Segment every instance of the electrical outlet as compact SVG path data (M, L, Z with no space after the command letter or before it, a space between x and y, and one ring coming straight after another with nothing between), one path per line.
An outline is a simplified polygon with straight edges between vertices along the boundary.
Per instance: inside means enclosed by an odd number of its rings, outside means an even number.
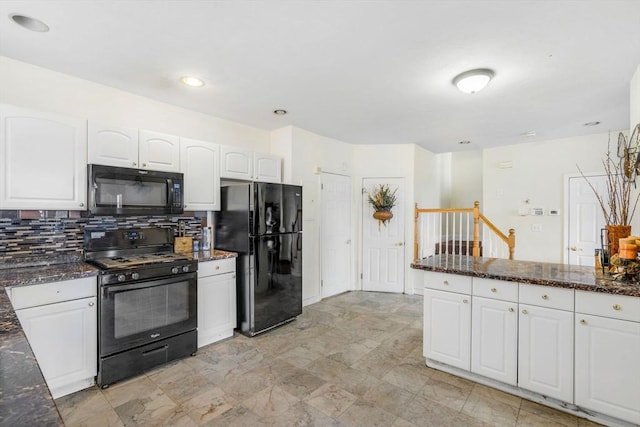
M542 232L542 224L532 224L531 227L531 231L534 232Z

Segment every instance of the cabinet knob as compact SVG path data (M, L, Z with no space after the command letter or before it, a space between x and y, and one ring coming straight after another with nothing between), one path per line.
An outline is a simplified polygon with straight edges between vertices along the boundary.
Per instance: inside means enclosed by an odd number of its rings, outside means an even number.
M143 163L142 166L145 167L148 165L145 163Z
M215 269L218 270L220 269L220 266L216 266Z
M622 309L621 305L617 304L614 304L613 307L613 309L618 311L622 310Z
M545 295L542 295L542 299L546 300L550 299L549 298L547 294L543 294Z
M132 165L135 166L138 164L136 162L132 162Z
M529 312L525 309L523 309L522 312L522 314L527 315L528 313Z
M95 306L94 305L94 302L90 302L87 304L91 307Z
M445 280L444 282L443 280L443 284L447 286L449 285L449 282Z
M236 277L235 273L232 277L235 279Z
M461 301L465 304L469 303L468 302L468 299L464 299Z
M79 203L80 208L81 207L84 207L84 203Z
M492 289L491 287L491 292L495 292L493 293L497 292L497 290L494 286Z
M514 312L515 311L513 307L509 307L508 311L510 312Z
M587 321L584 319L583 318L580 322L581 324L586 325L587 325Z

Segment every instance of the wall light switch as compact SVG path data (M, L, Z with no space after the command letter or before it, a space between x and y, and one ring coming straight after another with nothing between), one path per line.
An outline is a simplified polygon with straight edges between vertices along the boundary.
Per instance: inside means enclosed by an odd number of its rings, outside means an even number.
M560 211L556 209L549 209L547 214L550 216L558 216L560 215Z

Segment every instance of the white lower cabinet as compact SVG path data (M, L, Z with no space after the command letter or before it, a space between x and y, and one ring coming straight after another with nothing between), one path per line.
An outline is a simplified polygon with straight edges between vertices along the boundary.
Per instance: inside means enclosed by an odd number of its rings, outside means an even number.
M424 330L423 353L426 358L441 362L465 370L470 371L471 318L471 299L470 295L428 289L424 289Z
M519 309L519 331L518 386L524 389L532 391L573 404L573 312L528 305L520 304Z
M513 385L517 385L518 337L518 326L517 303L473 296L472 301L471 372Z
M96 277L14 288L10 291L16 313L53 397L57 398L91 386L95 383L95 377L97 373L97 328ZM60 302L56 301L58 294L69 300ZM74 295L64 292L68 288L73 289ZM75 296L80 298L71 300Z
M225 338L231 337L237 324L236 307L236 287L235 258L198 263L198 347L202 347Z
M640 379L640 298L611 295L601 295L597 301L594 296L584 292L576 291L575 344L575 404L585 409L592 410L636 424L640 424L640 394L638 390Z

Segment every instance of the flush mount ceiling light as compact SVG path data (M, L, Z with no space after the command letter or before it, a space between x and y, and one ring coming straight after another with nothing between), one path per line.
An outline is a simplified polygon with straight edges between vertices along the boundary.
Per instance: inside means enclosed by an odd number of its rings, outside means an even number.
M184 76L180 78L180 81L184 84L191 87L201 87L205 85L204 81L196 77L190 76Z
M286 115L287 113L287 111L283 109L277 109L273 111L274 114L279 115Z
M535 137L537 135L536 131L528 131L523 134L523 136L528 137Z
M462 73L456 76L453 80L453 84L462 92L470 94L475 93L483 89L493 77L495 73L489 69L474 69Z
M29 30L37 32L48 32L50 27L43 22L37 19L23 15L19 14L12 14L8 16L12 20L17 24Z

